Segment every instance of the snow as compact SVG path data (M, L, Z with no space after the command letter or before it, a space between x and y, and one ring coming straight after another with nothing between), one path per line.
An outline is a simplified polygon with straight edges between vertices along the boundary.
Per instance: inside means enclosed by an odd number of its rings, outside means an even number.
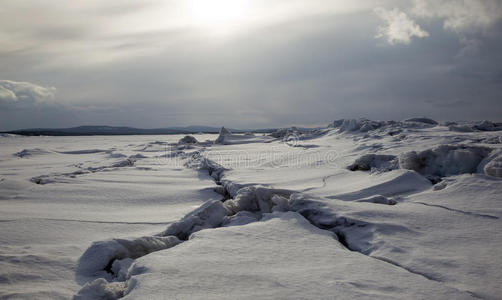
M140 298L159 299L170 295L174 298L183 299L278 299L328 299L334 297L341 299L361 298L365 299L414 298L423 298L432 293L439 297L452 297L456 299L470 299L469 295L430 281L418 275L414 275L388 264L347 250L337 240L333 233L316 228L295 212L268 214L260 221L241 226L235 226L202 231L193 235L190 240L168 251L160 251L139 259L132 270L133 276L132 286L126 293L125 299L135 299Z
M107 241L103 241L95 242L83 253L78 262L77 271L77 275L92 276L106 269L110 263L114 263L111 267L112 272L115 265L114 262L120 260L140 257L148 254L152 252L172 247L180 243L180 240L174 236L161 237L151 236L149 237L142 237L134 240L120 239L114 239ZM120 270L120 266L117 271L113 272L117 277Z
M489 155L492 149L486 147L457 145L442 145L432 149L428 149L424 151L403 153L399 158L399 164L401 168L414 170L424 175L443 176L456 175L466 173L474 173L483 159Z
M466 122L472 132L450 131L455 124L433 124L430 119L416 118L400 122L359 119L336 121L326 128L308 131L286 128L269 136L231 133L223 127L219 135L197 135L198 143L185 143L186 136L0 137L0 298L43 299L166 299L330 299L401 299L498 299L501 293L502 221L501 185L502 146L496 122Z
M502 131L502 123L498 123L485 120L486 121L474 122L463 122L460 124L454 123L456 124L450 124L448 129L452 131L463 132L486 131Z
M351 171L361 170L364 171L389 171L398 168L398 161L396 156L390 155L366 154L357 159L353 164L348 167Z

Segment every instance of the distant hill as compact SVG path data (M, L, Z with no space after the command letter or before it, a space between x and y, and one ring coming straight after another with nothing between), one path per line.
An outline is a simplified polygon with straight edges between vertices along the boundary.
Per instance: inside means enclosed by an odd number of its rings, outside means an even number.
M194 125L193 126L160 128L154 129L144 129L129 127L105 126L81 126L69 128L39 128L25 129L2 132L3 133L15 134L33 136L47 135L48 136L74 136L97 135L158 135L181 134L192 134L201 132L206 133L218 133L220 129L219 127L214 127ZM259 132L261 133L274 131L274 129L246 130L239 130L229 129L234 132Z

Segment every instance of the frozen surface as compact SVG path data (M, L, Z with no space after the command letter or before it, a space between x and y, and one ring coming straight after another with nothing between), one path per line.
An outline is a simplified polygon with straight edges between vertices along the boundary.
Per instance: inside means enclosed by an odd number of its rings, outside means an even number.
M10 135L0 136L0 297L28 299L38 298L113 299L124 297L130 299L331 299L448 299L499 299L501 294L502 229L502 148L499 124L491 122L439 123L421 116L403 121L337 120L325 128L307 131L294 128L281 129L269 135L231 133L223 128L219 135L88 137L23 137ZM466 130L454 130L451 126L465 126Z
M131 271L133 278L129 283L130 291L125 298L130 299L146 298L160 299L167 295L180 299L329 299L336 295L336 299L353 299L426 298L433 293L439 298L471 299L470 295L444 286L381 261L345 249L337 240L333 233L315 227L296 212L267 214L261 221L241 226L235 226L203 231L194 234L189 241L167 251L160 251L139 259Z

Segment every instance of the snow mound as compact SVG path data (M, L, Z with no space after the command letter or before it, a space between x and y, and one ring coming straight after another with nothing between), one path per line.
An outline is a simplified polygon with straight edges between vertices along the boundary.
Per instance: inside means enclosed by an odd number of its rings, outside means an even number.
M363 171L382 172L393 170L398 168L398 160L396 156L392 155L367 154L362 156L355 161L352 165L348 166L348 170L355 171L359 170Z
M108 269L110 271L115 260L119 260L127 258L137 258L153 252L169 248L175 246L181 242L176 236L148 236L132 240L122 239L114 239L106 241L102 241L94 242L84 253L80 258L78 262L77 271L78 275L83 275L92 276Z
M423 176L414 171L406 170L394 170L384 175L389 179L387 181L357 191L331 196L327 196L327 198L345 200L358 200L374 196L375 195L382 195L386 197L390 197L421 192L430 188L431 186L431 182Z
M14 154L14 156L21 157L19 158L34 156L38 155L42 155L52 153L49 151L37 148L33 148L35 149L24 149Z
M75 300L113 300L121 298L124 296L125 284L124 282L108 282L103 278L99 278L95 280L84 285L80 291L72 298Z
M218 200L213 200L207 202L184 217L180 220L170 225L160 236L175 236L182 240L187 240L192 233L199 231L203 229L220 227L223 222L225 217L230 214L228 210L222 202Z
M178 142L178 144L197 144L198 142L198 140L194 137L190 135L186 135L185 137L181 138Z
M233 199L227 200L224 204L227 209L234 214L241 211L246 211L268 213L272 212L272 208L276 205L280 204L278 196L286 197L288 198L292 193L291 191L280 189L275 189L257 186L248 186L240 189L237 194Z
M502 151L497 151L497 152L486 158L478 167L478 172L483 172L487 175L489 175L495 177L502 178Z
M254 213L247 211L241 211L234 215L225 217L225 218L222 224L223 227L238 226L240 226L255 222L259 220L259 216L258 216Z
M403 121L406 122L414 122L423 123L431 125L436 125L440 124L436 121L429 118L423 117L417 117L413 118L410 118Z
M435 148L419 152L414 151L403 153L399 156L399 168L413 170L425 176L437 176L441 177L466 173L475 173L480 162L489 155L492 150L486 147L455 145L442 145Z

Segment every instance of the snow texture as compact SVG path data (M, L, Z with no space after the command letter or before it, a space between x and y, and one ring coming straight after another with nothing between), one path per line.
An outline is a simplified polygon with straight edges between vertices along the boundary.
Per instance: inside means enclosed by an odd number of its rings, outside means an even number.
M502 146L497 123L478 122L436 125L429 119L416 118L404 121L339 120L325 128L313 130L284 129L271 136L231 133L223 129L219 135L196 136L203 142L179 145L184 136L150 137L0 137L0 174L0 298L49 299L59 298L92 299L326 299L335 297L342 299L498 299L502 291L500 280L502 274L497 259L501 255L502 237L500 230L502 216L500 175ZM470 126L471 132L452 132L447 126ZM294 133L298 143L292 146L283 142L284 137ZM244 152L245 167L234 162Z

